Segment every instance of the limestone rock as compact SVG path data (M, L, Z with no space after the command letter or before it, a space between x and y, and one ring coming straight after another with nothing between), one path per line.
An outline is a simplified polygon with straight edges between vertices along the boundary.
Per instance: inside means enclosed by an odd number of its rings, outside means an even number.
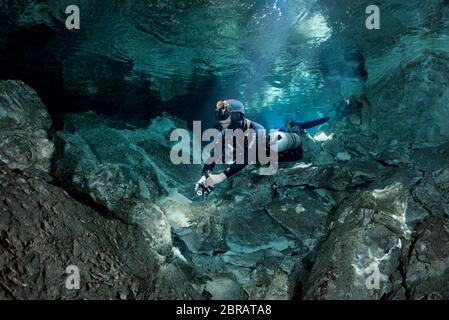
M171 143L169 139L171 130L183 125L173 118L162 118L153 120L147 128L119 127L114 121L93 113L87 113L79 115L67 115L65 125L65 129L57 134L62 140L62 155L56 162L57 174L64 183L69 182L73 189L90 195L94 201L104 206L116 215L128 221L132 221L133 208L137 205L150 201L155 201L161 194L170 192L176 188L181 189L188 182L193 185L193 176L186 166L173 166L169 158Z
M337 152L336 159L339 161L345 162L351 160L351 155L347 152L339 152L338 154Z
M431 216L418 229L417 236L415 241L409 250L409 254L405 268L405 279L410 298L417 299L448 299L449 295L448 287L449 261L449 248L447 244L449 240L449 222L448 218L440 216Z
M134 226L124 224L118 220L108 219L71 198L61 189L31 175L15 173L5 166L0 166L0 247L0 298L7 299L146 299L153 297L176 299L192 297L195 293L191 286L186 282L171 283L162 282L167 293L158 292L155 283L163 281L163 273L160 269L164 262L151 248L151 242L140 229ZM67 277L66 268L72 265L78 266L80 273L80 290L68 290L65 285ZM178 269L174 274L181 274Z
M18 81L0 81L0 160L11 168L18 169L36 169L48 172L50 170L51 160L54 150L54 145L48 136L48 131L51 126L51 120L46 108L34 90L22 82Z
M267 212L261 211L256 211L252 212L242 212L239 214L233 214L229 220L229 225L227 228L226 240L227 244L232 251L241 253L252 252L264 249L271 248L281 251L295 246L295 242L291 235L280 225L267 214Z
M410 237L409 231L405 223L404 211L401 205L407 196L407 191L397 184L389 186L382 190L374 190L370 193L363 193L347 200L338 208L336 224L332 227L329 237L322 246L317 254L317 259L304 286L304 299L378 299L389 296L393 292L399 290L401 283L397 275L400 262L401 250L404 240ZM374 282L374 286L370 286L370 277L376 272L378 281Z

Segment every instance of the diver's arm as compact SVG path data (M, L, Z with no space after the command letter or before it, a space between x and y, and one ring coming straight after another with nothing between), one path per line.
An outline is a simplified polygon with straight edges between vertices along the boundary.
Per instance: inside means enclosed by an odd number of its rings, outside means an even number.
M202 176L206 176L204 175L209 174L214 170L216 164L215 161L215 149L218 148L222 141L217 141L215 147L211 150L209 158L208 158L203 167L202 174ZM223 135L223 131L221 134Z
M212 187L212 188L217 184L221 183L222 182L227 178L225 174L224 173L216 174L212 174L212 170L214 169L215 165L215 161L211 161L209 164L207 163L203 166L202 176L196 185L197 189L199 185L203 185L207 187ZM210 160L213 156L212 156L208 159Z
M248 165L247 161L246 160L244 164L238 164L235 162L221 173L215 175L211 174L212 171L215 166L215 162L213 162L204 166L202 176L204 177L208 176L207 181L209 186L212 186L222 182L226 179L241 171L243 169Z
M203 177L206 173L211 172L212 172L215 167L215 161L212 161L213 157L213 155L211 155L208 160L207 160L205 165L203 166L202 175Z
M197 185L199 184L203 184L209 187L213 187L218 184L224 181L227 177L224 173L216 174L212 174L213 169L214 169L216 164L215 159L215 151L214 153L215 147L213 150L212 148L210 155L203 168L202 173L202 178L198 181ZM219 144L218 142L217 145Z
M239 172L245 168L248 164L249 163L239 164L238 164L234 162L232 165L223 172L226 177L228 178Z
M221 174L210 174L206 180L206 185L210 187L214 187L216 185L223 182L223 181L227 179L227 176L223 173L219 173Z
M235 162L228 168L223 172L226 176L228 178L234 175L242 170L249 164L248 160L248 156L250 152L249 149L250 148L248 145L245 146L244 161L242 164L238 164ZM253 146L257 145L259 137L260 134L264 134L264 138L266 133L266 132L263 126L253 121L250 121L250 126L249 128L255 131L256 135L253 137L251 142L247 143Z
M234 163L220 174L211 174L212 171L215 166L214 162L208 165L206 164L203 169L203 177L207 176L206 181L207 185L211 187L222 182L228 178L239 172L247 166L247 163L241 164Z

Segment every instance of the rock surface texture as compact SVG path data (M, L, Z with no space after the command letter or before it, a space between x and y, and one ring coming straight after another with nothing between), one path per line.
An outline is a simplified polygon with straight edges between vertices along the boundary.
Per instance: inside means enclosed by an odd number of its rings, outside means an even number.
M18 81L0 81L0 161L7 164L10 168L25 169L35 169L48 172L50 169L52 156L54 151L54 146L53 142L49 140L48 131L51 126L51 120L46 108L35 91L22 82Z
M171 238L163 239L152 237L142 229L101 213L77 201L62 189L50 183L51 177L44 172L50 169L50 160L53 143L46 139L46 130L52 125L47 112L34 91L20 82L9 81L0 83L1 110L0 137L2 160L0 167L0 298L5 299L201 299L201 294L193 288L172 256L162 256L154 248L162 250L166 239L170 244ZM73 271L66 269L75 265L80 271L80 289L67 290L66 281ZM165 225L156 225L157 220L152 220L151 230L164 229ZM141 210L155 215L150 206Z
M151 242L138 227L124 224L118 220L109 219L73 199L64 191L29 173L17 173L2 164L0 171L0 299L148 299L152 298L175 299L191 298L195 294L187 282L175 282L182 279L182 272L164 261L151 248ZM65 283L73 271L67 270L71 266L79 267L80 289L68 290Z

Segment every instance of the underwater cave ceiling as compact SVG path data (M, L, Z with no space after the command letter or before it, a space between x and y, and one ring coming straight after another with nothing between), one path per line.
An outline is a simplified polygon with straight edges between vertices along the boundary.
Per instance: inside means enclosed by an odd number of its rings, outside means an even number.
M382 19L382 29L371 32L364 27L366 16L364 12L369 1L270 0L264 1L151 1L147 0L127 1L74 1L81 9L81 29L74 31L65 30L65 9L70 1L23 1L1 0L0 5L0 17L3 23L0 28L0 62L5 67L0 77L22 79L36 89L48 106L55 121L60 113L93 110L106 113L121 113L153 116L165 110L189 120L203 116L216 99L229 96L242 99L255 118L262 122L281 122L292 117L308 117L332 112L347 87L353 88L361 85L357 80L366 78L368 71L380 74L386 70L370 70L364 63L394 46L404 32L415 34L423 32L438 33L446 27L444 1L432 1L432 5L419 1L401 3L401 10L397 10L399 1L379 1L384 10L391 10L391 14Z

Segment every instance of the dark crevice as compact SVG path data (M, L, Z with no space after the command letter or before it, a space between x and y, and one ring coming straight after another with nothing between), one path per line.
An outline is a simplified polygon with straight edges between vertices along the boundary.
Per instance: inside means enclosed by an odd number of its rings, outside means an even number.
M300 281L298 281L295 286L293 290L293 292L291 298L292 301L298 301L302 300L303 294L304 296L303 287L303 283Z
M298 272L296 279L292 279L291 281L293 289L291 295L291 300L296 301L304 300L304 296L306 293L308 288L307 286L309 277L311 272L313 268L319 251L323 243L328 239L329 233L328 235L319 241L316 247L307 255L303 258L296 267L301 269Z
M407 300L412 300L413 298L412 292L407 283L407 264L411 257L415 243L416 243L416 239L409 244L410 245L409 250L407 254L407 257L402 256L400 259L399 264L399 270L401 277L402 281L401 284L405 291L405 295Z
M407 252L403 252L403 253L400 259L399 270L400 273L402 278L402 287L404 288L406 297L407 300L411 300L414 299L413 294L413 290L408 286L407 281L407 265L410 261L412 258L415 247L417 242L420 238L422 234L422 232L419 233L417 232L414 233L409 241L408 248ZM426 219L419 225L422 225L428 219ZM419 226L417 226L416 229L419 229Z
M113 220L118 220L126 224L134 224L123 219L109 210L107 207L93 200L91 196L85 192L79 190L70 183L73 179L73 172L64 172L64 174L60 174L57 169L57 161L64 158L64 153L65 141L58 136L53 130L50 134L55 146L55 150L54 155L51 159L50 173L53 179L49 183L64 190L73 198L84 205L93 209L106 219Z
M432 208L428 206L419 199L415 192L416 187L417 187L421 184L423 180L421 178L411 189L411 193L413 200L417 203L431 216L433 215L432 210Z
M400 164L390 164L385 161L386 160L378 159L372 159L374 160L378 163L384 167L389 168L400 168L404 166Z
M297 239L299 238L290 230L278 220L270 214L269 210L265 209L263 209L263 210L274 223L276 224L287 233L287 237L290 239L295 241L296 242L300 242L301 239Z
M332 229L328 228L326 234L320 239L318 241L316 245L299 263L299 265L302 269L300 277L302 279L296 281L293 285L293 291L291 299L296 301L304 299L304 295L307 290L307 285L310 274L315 264L318 255L323 245L329 238L332 232ZM334 216L338 208L334 207L330 215ZM330 221L328 221L328 226L330 225Z
M105 218L112 220L119 220L127 224L131 224L123 219L122 219L113 214L107 207L100 204L96 202L87 194L73 188L68 187L66 183L60 182L53 180L50 184L62 189L67 192L68 195L84 205L91 208L100 214Z

